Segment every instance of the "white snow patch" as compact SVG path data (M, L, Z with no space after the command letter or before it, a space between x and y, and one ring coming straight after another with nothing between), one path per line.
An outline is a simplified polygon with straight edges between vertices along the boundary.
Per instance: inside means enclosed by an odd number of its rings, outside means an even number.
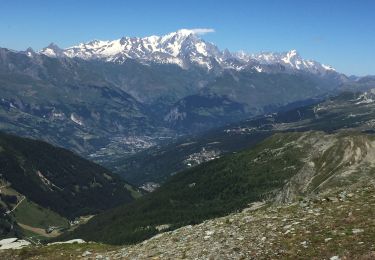
M20 239L16 238L6 238L8 239L4 239L0 240L0 250L11 249L20 249L26 246L29 246L31 243L25 240Z

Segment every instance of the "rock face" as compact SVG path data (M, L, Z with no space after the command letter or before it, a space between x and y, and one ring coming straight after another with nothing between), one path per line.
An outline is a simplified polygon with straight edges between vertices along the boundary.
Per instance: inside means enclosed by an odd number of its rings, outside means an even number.
M360 180L371 179L373 175L375 152L375 143L372 135L363 135L355 133L346 133L326 135L319 133L315 135L310 132L299 137L297 143L309 149L306 155L303 159L304 163L303 167L288 181L276 198L276 202L288 202L297 200L301 196L307 196L316 192L319 192L334 186L343 186Z

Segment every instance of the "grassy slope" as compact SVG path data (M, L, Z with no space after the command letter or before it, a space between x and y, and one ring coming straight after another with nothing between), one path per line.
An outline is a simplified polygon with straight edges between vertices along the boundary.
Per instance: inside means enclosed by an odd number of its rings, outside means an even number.
M43 208L30 201L26 199L16 208L14 212L15 218L17 222L30 226L44 229L50 226L56 226L65 228L69 228L69 223L67 219L48 209Z
M0 232L0 237L4 237L8 236L15 237L26 237L30 239L38 238L39 240L43 240L47 237L53 237L59 234L59 231L55 231L51 233L46 234L45 229L49 227L69 228L69 224L68 220L50 209L44 208L26 198L21 194L8 186L1 188L1 194L13 195L17 197L17 199L14 203L8 204L0 200L0 208L5 206L5 210L10 210L14 209L11 214L1 218L2 227L0 227L1 230L6 229L6 222L13 223L15 231ZM6 185L4 183L0 185Z

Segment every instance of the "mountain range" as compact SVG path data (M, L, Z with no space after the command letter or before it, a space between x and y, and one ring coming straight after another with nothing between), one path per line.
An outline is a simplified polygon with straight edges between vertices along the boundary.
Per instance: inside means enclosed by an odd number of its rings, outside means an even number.
M103 60L108 62L121 63L128 59L134 59L146 64L154 63L169 64L175 64L183 68L187 68L191 65L197 65L209 70L221 68L222 69L233 69L237 70L250 69L260 72L265 71L269 71L273 66L275 70L278 65L282 66L281 70L298 71L303 71L321 75L325 75L331 72L336 72L333 67L311 60L303 60L296 50L280 53L267 52L258 54L250 54L243 52L231 52L227 50L222 51L212 43L207 42L199 38L193 30L186 29L182 29L163 36L151 36L142 38L134 37L125 37L111 41L106 41L96 40L63 49L52 43L48 46L42 49L39 53L52 57L65 57L74 58L76 57L87 60L92 60L96 59ZM26 53L32 57L33 53L31 50Z
M333 95L345 90L366 90L373 86L374 77L348 77L321 63L304 59L294 50L282 53L269 53L251 54L221 50L213 44L205 41L191 30L184 29L162 36L153 36L141 38L127 37L112 41L94 41L63 49L52 44L38 52L28 49L23 52L0 48L0 129L6 132L42 140L71 150L98 163L106 164L144 149L187 134L193 134L265 113L274 112L294 102Z

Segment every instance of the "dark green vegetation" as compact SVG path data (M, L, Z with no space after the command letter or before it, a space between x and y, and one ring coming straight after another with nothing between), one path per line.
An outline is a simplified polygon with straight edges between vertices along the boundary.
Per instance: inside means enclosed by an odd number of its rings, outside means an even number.
M133 183L140 185L147 182L153 182L162 183L171 175L188 167L187 159L193 154L202 154L197 156L197 160L204 157L202 153L203 148L207 151L215 151L221 155L251 147L270 135L278 132L316 130L330 132L334 132L341 129L356 129L360 131L373 131L375 107L375 102L370 102L373 95L371 92L363 94L359 93L345 92L337 96L322 101L316 100L308 100L304 103L297 103L293 106L286 107L279 112L257 117L210 131L200 135L182 138L178 141L167 145L153 147L128 158L124 158L116 160L107 166Z
M2 182L9 183L11 188L23 195L29 200L36 203L42 207L50 209L65 217L72 218L83 215L97 213L101 211L134 200L132 193L135 192L130 185L106 169L96 164L86 160L65 149L57 148L47 143L0 133L0 164L1 178ZM26 205L21 205L20 211L25 210Z

